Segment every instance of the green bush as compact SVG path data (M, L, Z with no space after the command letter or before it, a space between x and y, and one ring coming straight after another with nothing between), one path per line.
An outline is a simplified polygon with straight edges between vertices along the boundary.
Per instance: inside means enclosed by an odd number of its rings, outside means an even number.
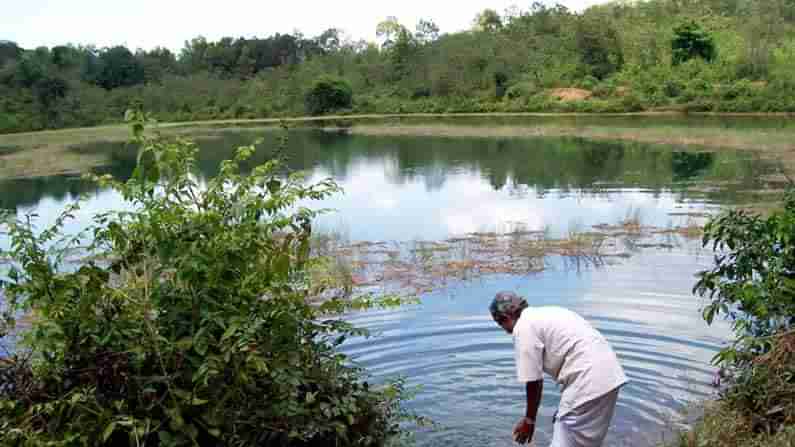
M353 92L351 86L344 79L328 76L324 76L314 82L312 86L305 95L305 109L308 114L313 115L318 115L352 107Z
M0 335L8 334L20 314L34 313L34 326L21 334L23 340L15 356L0 363L0 445L37 446L118 446L379 445L399 433L403 387L400 381L377 388L335 348L347 337L365 333L328 314L363 306L396 303L395 299L332 300L315 306L308 303L315 292L306 272L313 264L309 249L314 213L299 203L324 198L340 189L330 180L308 185L298 173L285 176L281 162L272 160L244 174L241 169L255 152L255 146L239 147L234 159L222 163L218 175L201 186L193 175L197 147L188 140L145 137L141 113L132 113L136 138L141 147L138 166L125 184L107 176L93 178L123 195L132 210L98 215L88 233L93 240L82 267L64 269L64 254L73 252L80 239L62 239L61 229L78 205L69 207L52 228L36 234L30 219L8 219L13 263L0 285L6 301Z
M539 92L539 89L533 82L524 81L513 85L508 88L505 95L507 98L512 100L520 98L529 98Z
M635 94L631 92L628 92L619 100L624 112L636 112L644 110L644 105L641 99Z
M703 239L704 246L711 245L718 253L714 267L700 273L694 292L709 299L703 310L703 318L710 324L721 314L730 321L735 334L735 341L715 356L715 361L734 372L734 382L726 393L725 400L731 407L752 419L754 425L769 433L778 431L785 425L795 423L795 238L795 190L790 190L786 195L783 208L766 217L741 211L726 212L708 222Z
M587 90L592 90L599 84L599 80L593 76L588 75L578 82L578 87Z
M680 98L681 101L690 102L700 99L707 98L712 96L712 87L710 83L700 78L694 78L688 82Z
M669 98L674 98L678 97L684 93L685 87L684 83L683 83L677 79L667 79L663 85L663 91L665 95Z

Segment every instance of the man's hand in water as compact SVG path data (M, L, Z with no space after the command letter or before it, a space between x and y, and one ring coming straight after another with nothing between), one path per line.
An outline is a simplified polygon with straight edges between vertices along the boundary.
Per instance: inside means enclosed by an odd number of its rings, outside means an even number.
M529 443L532 439L534 430L534 421L524 416L515 426L513 432L513 437L514 441L520 444L525 444Z

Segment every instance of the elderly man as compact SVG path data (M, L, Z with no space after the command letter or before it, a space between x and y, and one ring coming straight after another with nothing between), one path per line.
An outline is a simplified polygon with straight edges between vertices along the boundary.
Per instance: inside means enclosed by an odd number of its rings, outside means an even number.
M615 354L603 336L581 317L573 312L559 307L540 307L528 308L527 301L511 292L499 292L489 307L492 317L505 331L514 336L515 355L518 381L526 385L527 403L525 416L516 424L513 434L515 440L520 444L529 443L532 439L536 423L536 417L542 394L544 372L550 375L562 389L559 408L553 420L553 439L550 447L597 447L602 445L615 409L619 388L628 381Z

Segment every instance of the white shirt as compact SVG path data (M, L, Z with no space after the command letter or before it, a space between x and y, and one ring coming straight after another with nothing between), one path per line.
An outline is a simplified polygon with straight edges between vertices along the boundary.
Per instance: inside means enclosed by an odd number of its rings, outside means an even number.
M513 330L518 382L523 383L541 380L545 371L561 386L562 394L557 416L562 416L581 405L606 394L624 384L628 381L614 352L604 337L585 320L575 313L564 308L548 306L550 307L529 307L523 311Z

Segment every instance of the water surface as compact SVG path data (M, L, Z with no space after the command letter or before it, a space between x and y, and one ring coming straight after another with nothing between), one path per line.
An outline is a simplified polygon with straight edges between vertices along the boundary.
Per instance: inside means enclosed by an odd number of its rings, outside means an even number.
M352 341L344 347L353 359L369 369L377 382L400 374L421 388L411 408L443 425L443 430L418 434L419 445L511 445L510 429L524 410L523 387L515 381L512 340L489 319L487 305L497 290L513 290L529 298L531 305L562 305L579 312L603 332L615 348L631 381L622 392L608 445L655 445L674 413L687 402L710 397L711 360L726 338L726 326L707 327L699 318L699 301L690 294L695 272L708 266L712 255L700 249L697 241L678 238L673 247L635 250L630 257L595 268L561 257L550 257L546 270L527 276L494 275L450 285L422 296L423 305L349 316L351 320L382 335L378 338ZM772 167L753 154L733 151L703 152L674 150L631 143L598 143L577 139L363 137L295 130L285 151L290 168L307 171L309 182L332 176L346 192L313 206L337 210L318 219L318 230L332 230L353 241L439 240L474 232L505 232L520 225L525 230L545 230L554 237L632 218L657 227L684 225L742 199ZM73 177L44 178L0 181L0 208L39 215L42 224L52 222L64 205L82 194L86 202L67 232L79 231L96 212L125 207L118 195ZM264 134L268 143L277 140L275 130L202 131L198 177L211 176L220 160L231 157L233 148ZM136 151L119 143L98 143L73 150L112 152L113 163L104 169L122 178L131 175ZM547 445L559 394L551 381L546 381L536 445ZM266 160L273 152L266 143L253 162ZM9 242L0 236L0 248Z

